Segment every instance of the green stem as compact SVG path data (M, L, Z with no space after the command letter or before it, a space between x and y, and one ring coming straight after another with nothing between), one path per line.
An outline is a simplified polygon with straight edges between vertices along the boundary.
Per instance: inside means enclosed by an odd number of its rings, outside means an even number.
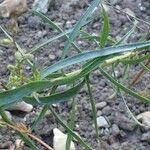
M81 145L85 147L86 150L94 150L86 143L75 133L67 126L55 111L52 107L53 106L49 106L49 108L54 116L62 127L64 127L67 131L69 133L77 140L78 140L78 141Z
M69 126L72 131L74 129L75 119L75 109L76 103L75 98L73 98L72 105L72 109L70 117L70 121ZM66 143L66 150L70 150L70 147L72 139L73 139L71 134L68 134L67 140Z
M97 138L98 140L99 138L99 134L97 122L97 118L96 120L97 116L96 118L97 111L95 106L95 102L92 95L92 90L90 84L89 76L90 75L86 76L86 83L89 97L90 102L92 109L93 120L94 122L96 132Z
M38 123L42 120L49 108L49 107L47 104L46 107L45 105L37 118L36 118L31 128L31 130L34 130L36 128L37 124L40 124ZM52 86L52 89L50 93L51 94L53 94L55 91L57 87L58 86L54 86L53 88Z

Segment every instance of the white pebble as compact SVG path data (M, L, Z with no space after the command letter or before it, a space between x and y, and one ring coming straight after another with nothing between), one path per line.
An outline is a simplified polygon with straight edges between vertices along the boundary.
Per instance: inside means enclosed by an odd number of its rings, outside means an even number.
M105 118L102 116L101 116L97 118L97 123L98 127L105 127L105 128L109 127L109 125Z
M21 102L19 102L13 105L9 108L7 109L10 110L15 110L25 112L31 112L33 110L33 106L32 105L27 103L23 101Z
M150 111L149 111L142 113L137 116L137 119L142 122L142 123L145 128L146 129L150 129Z
M57 128L54 128L53 131L54 135L53 146L54 150L65 150L66 148L65 149L66 145L67 135L62 132ZM75 150L75 146L73 142L71 142L70 149L71 150Z
M103 102L97 103L96 106L97 109L101 109L105 107L107 104L104 100Z

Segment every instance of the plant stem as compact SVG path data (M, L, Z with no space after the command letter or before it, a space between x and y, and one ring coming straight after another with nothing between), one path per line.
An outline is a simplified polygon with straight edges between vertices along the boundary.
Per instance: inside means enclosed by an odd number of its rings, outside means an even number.
M92 148L87 144L75 133L67 126L55 111L52 107L53 106L49 106L49 108L54 116L62 127L64 127L68 132L69 133L76 139L78 140L81 145L83 145L86 149L87 150L92 150Z
M99 134L97 122L96 116L97 112L94 99L93 99L91 86L90 85L89 75L86 76L86 81L88 93L90 102L92 109L93 120L94 122L96 132L97 138L98 140L99 138ZM99 144L99 139L98 142Z

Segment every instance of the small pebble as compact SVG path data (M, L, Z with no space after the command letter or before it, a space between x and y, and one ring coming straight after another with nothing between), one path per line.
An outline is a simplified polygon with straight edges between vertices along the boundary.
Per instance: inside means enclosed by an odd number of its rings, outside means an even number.
M150 142L150 132L148 132L143 134L142 135L141 139L142 141L146 141Z
M98 110L97 113L97 115L98 117L102 115L102 112Z
M114 135L118 135L120 132L119 127L115 124L113 124L112 127L112 134Z
M109 125L105 118L103 116L99 116L97 119L97 123L98 127L105 127L105 128L109 127Z
M7 141L4 143L0 143L0 149L7 149L11 146L12 142L11 141Z
M41 21L39 17L35 16L30 16L28 19L28 24L29 28L34 29L38 29L40 26L41 25Z
M111 114L112 112L112 110L110 106L107 106L102 109L102 114L107 116Z
M105 107L107 104L104 100L103 102L97 103L96 102L96 107L97 109L101 109Z
M142 122L143 125L145 129L149 130L150 128L150 111L149 111L142 113L137 116L137 119Z
M27 103L23 101L21 102L19 102L11 106L9 106L11 107L7 109L9 110L13 110L25 112L31 112L33 110L33 106L32 105Z
M67 86L65 85L61 85L57 87L56 91L58 92L62 92L66 90L67 88Z
M66 143L67 137L67 135L62 132L57 128L54 128L53 131L54 136L53 139L53 146L55 150L65 150ZM73 141L71 141L70 150L75 150L75 146Z
M49 59L52 61L56 59L56 56L52 54L49 54Z

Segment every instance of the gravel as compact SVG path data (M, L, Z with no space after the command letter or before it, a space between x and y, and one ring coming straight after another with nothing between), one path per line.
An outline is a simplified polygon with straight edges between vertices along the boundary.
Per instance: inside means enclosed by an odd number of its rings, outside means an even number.
M102 119L98 119L101 142L101 148L98 147L95 131L93 124L93 118L91 108L87 97L86 88L82 89L80 93L76 96L77 108L75 119L75 123L76 125L74 130L89 143L94 150L111 150L115 149L120 150L149 150L149 132L142 127L139 127L130 116L125 108L124 104L120 98L109 99L108 97L112 95L113 91L111 84L100 74L99 70L95 70L93 74L90 77L92 88L92 92L98 112L97 113L97 118L104 118ZM59 33L50 28L37 17L28 12L19 18L19 32L16 38L18 43L28 52L34 47L46 39L47 39ZM91 1L86 0L74 2L71 4L64 5L70 1L64 1L56 0L55 5L47 12L47 16L65 30L73 26L77 21L83 12L88 6ZM60 59L64 45L64 39L62 39L53 43L49 44L36 53L35 59L39 68L47 66L54 63ZM119 39L131 29L133 25L125 15L118 11L113 10L110 6L109 11L111 30L109 35L115 39ZM113 0L112 2L114 6L122 10L129 9L138 17L146 21L150 20L149 14L150 10L149 1L145 0L142 1L138 0ZM0 58L1 62L0 67L1 82L7 80L9 73L7 69L7 64L14 63L13 48L0 46ZM33 133L37 135L45 134L49 131L56 127L60 129L61 127L51 115L46 115ZM22 113L16 113L12 112L13 120L14 122L18 122L24 118L25 123L30 127L41 110L39 107L34 107L34 110L30 113L26 114ZM150 110L149 104L144 104L134 99L135 98L126 97L127 103L133 114L137 115L146 111ZM71 107L70 103L64 102L58 105L55 109L67 123L70 121L69 116L71 111ZM14 142L17 137L16 135L6 128L1 128L0 131L0 144L9 141ZM86 31L91 34L99 35L102 25L102 19L98 18L91 23L86 27ZM149 32L149 27L139 21L138 28L128 41L131 42L138 41L145 31ZM140 81L134 87L137 91L149 88L150 78L148 73L143 75ZM78 42L82 50L92 50L96 47L92 42L80 40ZM129 71L129 79L133 78L140 68L138 64L131 67ZM118 78L122 77L123 72L123 68L119 65L116 72ZM0 19L0 23L3 27L8 21L4 19ZM66 69L69 71L80 67L80 65L74 66ZM58 87L58 91L62 91L67 87ZM82 150L83 147L77 143L77 149ZM37 144L38 148L41 150L45 149L39 144ZM4 39L5 35L0 33L0 39ZM29 150L29 148L25 146L24 150ZM69 55L75 54L73 50ZM145 6L146 10L140 8ZM29 0L30 5L33 1ZM140 2L142 6L139 6ZM99 16L99 9L98 14Z

